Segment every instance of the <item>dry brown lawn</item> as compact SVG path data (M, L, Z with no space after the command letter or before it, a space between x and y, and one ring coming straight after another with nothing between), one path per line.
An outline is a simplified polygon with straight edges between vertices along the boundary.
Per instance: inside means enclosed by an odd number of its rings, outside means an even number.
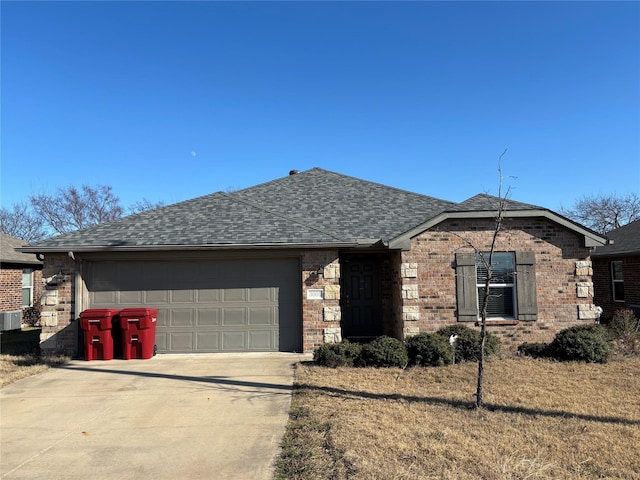
M31 354L25 355L0 355L0 388L4 387L20 379L41 373L45 371L52 366L61 365L68 362L70 358L62 356L46 357L41 357Z
M26 377L40 373L48 369L50 366L59 365L67 362L70 358L63 356L42 357L38 355L39 348L38 348L41 329L37 327L24 327L20 330L9 331L0 333L0 388Z
M477 365L472 363L437 368L391 369L333 369L307 364L298 366L290 420L275 478L290 479L539 479L640 479L640 359L615 360L607 364L584 364L515 358L490 361L486 368L484 397L487 408L480 410L473 409Z

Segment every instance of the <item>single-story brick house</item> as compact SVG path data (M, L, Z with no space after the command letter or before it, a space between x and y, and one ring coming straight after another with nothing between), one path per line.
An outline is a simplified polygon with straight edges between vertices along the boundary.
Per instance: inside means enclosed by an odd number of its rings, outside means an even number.
M607 233L607 237L611 240L610 244L596 248L592 254L594 275L593 279L595 292L595 304L603 308L603 316L610 317L614 314L616 310L627 308L634 310L636 316L640 317L640 219Z
M37 259L35 254L21 253L15 249L24 247L29 243L23 240L0 232L0 313L20 311L19 318L22 318L22 311L38 302L43 289L42 274L43 262Z
M45 276L63 272L62 280L48 284L43 317L42 350L71 352L74 342L74 321L85 308L152 306L160 309L156 335L158 352L310 351L324 342L371 339L384 333L399 338L459 322L474 326L478 320L478 285L475 249L488 251L496 212L496 197L481 194L459 204L414 193L316 168L231 193L220 192L53 238L21 250L45 255ZM494 286L502 292L491 305L490 329L512 343L549 340L562 328L595 319L590 253L593 247L606 244L606 238L547 209L508 200L504 232L498 237L496 263L505 275Z

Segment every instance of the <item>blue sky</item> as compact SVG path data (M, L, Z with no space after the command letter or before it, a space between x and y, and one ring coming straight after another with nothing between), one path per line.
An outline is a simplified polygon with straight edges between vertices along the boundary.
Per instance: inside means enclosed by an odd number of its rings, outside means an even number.
M125 207L143 198L168 204L218 191L244 188L288 175L289 170L317 167L453 201L461 201L479 192L498 193L497 159L506 147L502 170L513 199L552 208L568 207L585 194L640 192L640 2L11 2L1 2L1 206L8 207L33 195L71 185L111 185Z

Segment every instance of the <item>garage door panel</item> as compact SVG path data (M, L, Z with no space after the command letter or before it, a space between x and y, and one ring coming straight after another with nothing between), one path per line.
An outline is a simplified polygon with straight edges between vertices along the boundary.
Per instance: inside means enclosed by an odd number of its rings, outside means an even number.
M190 303L188 304L194 303L196 295L194 290L172 290L170 293L170 303Z
M247 309L243 307L231 307L223 309L222 322L222 326L243 326L247 324Z
M250 302L275 302L274 295L274 290L276 289L270 288L256 288L248 290L248 298Z
M195 311L192 309L170 309L170 326L175 327L195 326Z
M168 351L168 336L166 332L162 332L157 330L156 333L156 339L155 337L156 344L158 351L164 352Z
M144 292L145 294L145 303L150 304L165 304L169 303L169 292L166 290L148 290Z
M162 326L163 327L168 327L169 325L168 316L169 312L167 309L159 308L156 325L156 332L161 331ZM160 347L157 348L160 349Z
M272 259L250 260L171 261L87 262L87 270L84 274L89 296L89 308L122 308L142 305L159 309L157 324L156 341L159 353L242 351L277 351L281 346L286 351L300 351L302 342L301 327L301 304L299 259L290 258L277 260Z
M203 352L220 351L220 332L196 332L197 351Z
M109 306L118 304L117 297L118 292L110 291L104 292L96 292L93 294L92 305L97 308L101 306Z
M142 305L146 303L144 299L144 292L140 291L121 291L119 301L120 304L135 305Z
M219 303L221 298L221 293L220 289L199 289L197 299L198 303L207 303L212 302Z
M246 289L234 288L230 288L222 290L222 301L226 303L239 302L243 303L247 301L247 293Z
M273 331L251 331L247 333L248 341L248 346L250 350L258 351L271 350L274 348L274 336Z
M174 352L189 352L194 350L193 336L193 332L169 332L169 346L168 350Z
M212 326L217 326L221 324L220 318L221 314L221 308L199 308L197 314L197 326L203 326L201 327Z
M245 332L239 331L223 331L222 334L222 351L244 351L248 349L246 342L245 336Z
M273 325L276 318L277 320L277 314L274 308L268 307L255 307L249 309L248 314L248 325Z

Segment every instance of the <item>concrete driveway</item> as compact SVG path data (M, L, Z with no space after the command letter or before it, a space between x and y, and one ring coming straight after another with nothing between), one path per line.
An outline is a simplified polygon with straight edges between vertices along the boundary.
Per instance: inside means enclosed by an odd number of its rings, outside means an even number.
M288 416L292 389L294 364L310 357L296 354L273 353L269 354L161 355L148 360L74 361L64 367L52 369L43 374L21 380L0 390L1 479L172 479L271 479Z

